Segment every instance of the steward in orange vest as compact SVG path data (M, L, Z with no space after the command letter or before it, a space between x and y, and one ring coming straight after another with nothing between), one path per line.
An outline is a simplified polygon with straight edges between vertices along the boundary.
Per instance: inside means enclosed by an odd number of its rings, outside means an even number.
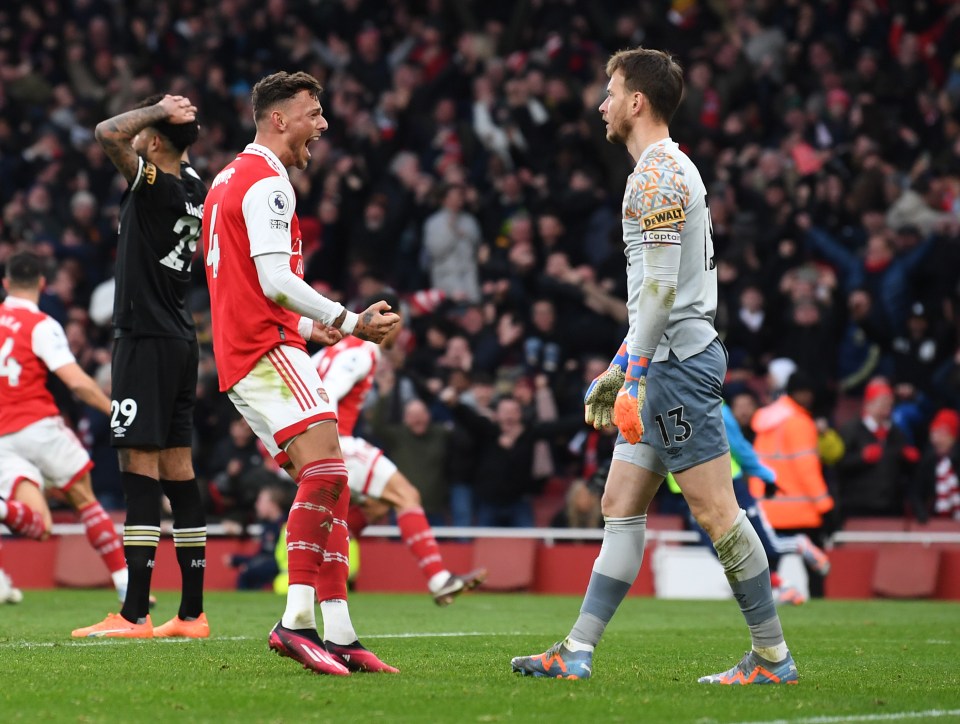
M795 372L788 383L786 393L775 402L758 410L753 417L751 425L756 434L754 448L762 463L775 471L778 491L775 497L764 500L764 483L758 478L750 478L750 487L772 526L777 530L806 529L820 528L823 522L822 515L834 508L834 501L829 492L823 476L818 450L818 433L815 422L808 410L812 405L812 388L803 381L804 375Z

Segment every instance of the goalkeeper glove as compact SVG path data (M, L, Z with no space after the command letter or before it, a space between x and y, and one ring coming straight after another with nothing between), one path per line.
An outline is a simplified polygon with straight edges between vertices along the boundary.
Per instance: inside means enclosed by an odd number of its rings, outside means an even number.
M585 422L600 430L612 424L614 404L618 393L623 384L628 357L626 350L626 341L625 339L607 370L593 380L589 386L584 397L585 417Z
M613 420L626 440L633 445L639 443L642 437L643 429L641 414L646 394L646 377L650 359L633 355L628 355L628 362L623 385L617 396L614 406Z

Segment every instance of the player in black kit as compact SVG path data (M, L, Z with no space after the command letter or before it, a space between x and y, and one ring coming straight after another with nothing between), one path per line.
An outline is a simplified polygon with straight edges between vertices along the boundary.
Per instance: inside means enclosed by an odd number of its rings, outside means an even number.
M122 610L95 625L75 630L72 635L140 638L173 636L208 637L209 627L203 609L206 528L202 502L192 466L191 444L198 366L198 346L193 323L185 302L193 259L199 238L206 188L187 160L187 149L198 137L197 109L183 96L159 95L145 100L135 109L101 122L95 130L97 140L129 184L121 204L114 310L111 439L118 451L127 510L124 532L124 550L129 570L129 586ZM161 496L169 497L173 514L173 538L182 577L182 595L178 615L154 629L149 615L150 583L160 532Z

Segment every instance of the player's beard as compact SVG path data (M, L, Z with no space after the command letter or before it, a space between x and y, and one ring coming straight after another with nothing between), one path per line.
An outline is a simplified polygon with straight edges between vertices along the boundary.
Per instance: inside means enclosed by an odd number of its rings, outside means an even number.
M616 144L625 144L630 133L631 128L630 123L628 118L622 118L618 119L614 118L609 121L606 136L608 142Z

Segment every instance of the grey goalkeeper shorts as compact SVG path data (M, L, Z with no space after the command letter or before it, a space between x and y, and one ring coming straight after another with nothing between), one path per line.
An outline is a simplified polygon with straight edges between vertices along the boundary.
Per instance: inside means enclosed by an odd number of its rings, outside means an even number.
M633 446L619 433L612 458L633 464L661 475L679 472L716 458L729 450L721 409L723 380L727 370L727 354L719 339L714 339L703 351L681 362L672 352L667 360L651 364L647 375L645 404L640 414L644 430L641 442Z

